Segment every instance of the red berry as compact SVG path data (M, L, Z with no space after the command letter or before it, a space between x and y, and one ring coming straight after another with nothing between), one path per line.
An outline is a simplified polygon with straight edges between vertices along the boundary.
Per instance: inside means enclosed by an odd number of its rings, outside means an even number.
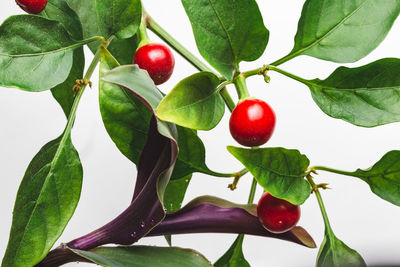
M236 106L231 115L229 124L232 137L241 145L250 147L263 145L269 140L274 130L276 120L274 111L272 109L266 102L258 99L245 99Z
M257 212L259 220L264 227L264 228L273 233L282 233L290 230L296 225L300 218L301 211L299 206L294 205L284 200L275 197L268 193L265 193L260 199L257 206Z
M16 3L25 11L30 14L37 14L44 10L47 4L48 0L16 0Z
M146 45L145 45L138 49L134 57L133 63L138 65L142 69L146 70L156 85L162 84L168 80L172 74L174 68L175 62L174 56L169 48L161 44L151 43Z

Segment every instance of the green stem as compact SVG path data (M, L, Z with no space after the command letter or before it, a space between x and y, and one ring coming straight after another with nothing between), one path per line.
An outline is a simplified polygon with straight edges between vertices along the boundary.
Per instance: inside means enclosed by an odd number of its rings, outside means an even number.
M318 202L324 222L325 226L325 230L329 235L333 235L333 231L330 224L326 210L320 193L318 187L313 180L314 179L310 176L312 175L307 175L307 179L310 184L312 187Z
M65 133L69 133L71 130L73 126L75 120L77 108L84 91L87 86L88 85L82 85L80 89L75 97L68 119L67 125L65 131ZM83 79L89 81L100 59L100 48L105 44L101 44L97 50L91 63L88 69L87 70L85 75Z
M239 177L239 178L246 174L249 171L245 168L237 172L231 173L221 173L210 170L205 171L202 173L210 175L217 177L228 178L235 177Z
M230 84L234 82L232 81L225 81L221 83L217 86L216 91L219 91L223 89L224 87L225 89L225 86Z
M289 54L278 60L270 64L271 65L278 66L284 63L297 56L297 53L293 53L295 54Z
M220 90L220 93L223 98L226 105L230 111L230 112L234 112L233 111L236 105L235 103L228 92L226 87L225 87Z
M348 176L353 176L355 175L351 172L349 172L341 170L331 168L323 166L314 166L309 169L320 170L330 172L343 175Z
M249 97L250 95L247 89L246 80L246 78L242 75L244 74L240 74L235 78L234 83L238 94L239 100L240 101L244 100L244 99Z
M147 27L159 37L168 44L177 52L189 62L196 68L200 71L203 71L214 72L211 68L206 65L183 46L157 23L146 12L143 13L143 14Z
M138 31L137 34L140 40L140 42L137 49L138 49L143 46L148 44L152 42L151 41L147 33L146 24L145 18L143 17L142 17L140 26Z
M284 75L295 80L307 85L311 84L310 83L309 81L305 79L288 72L278 68L277 67L272 65L268 65L267 68L270 70L275 71Z
M240 73L246 78L257 75L265 75L267 71L272 70L284 75L295 80L307 85L312 85L314 84L310 81L288 72L276 67L275 65L264 65L263 67Z
M248 204L252 204L254 200L256 190L257 186L257 182L255 178L253 178L253 179L250 191L248 200Z
M257 75L262 75L262 74L264 67L260 67L262 68L259 68L252 70L244 72L242 72L242 75L246 78Z

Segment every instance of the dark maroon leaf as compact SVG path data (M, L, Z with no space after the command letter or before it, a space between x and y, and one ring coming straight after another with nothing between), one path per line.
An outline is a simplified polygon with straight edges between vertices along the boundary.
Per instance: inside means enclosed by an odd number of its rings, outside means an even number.
M293 242L312 248L316 247L315 242L304 228L297 226L290 231L282 234L274 234L266 230L259 222L256 213L256 205L240 205L229 202L225 200L210 196L203 196L194 200L178 211L167 215L163 221L148 234L148 236L153 236L177 234L200 233L230 233L247 234L275 238Z

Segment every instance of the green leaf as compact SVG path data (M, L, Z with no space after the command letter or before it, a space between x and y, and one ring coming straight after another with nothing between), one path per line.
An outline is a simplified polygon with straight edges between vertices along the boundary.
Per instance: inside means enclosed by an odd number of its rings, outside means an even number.
M63 82L68 78L73 61L73 50L85 44L91 40L76 41L72 39L61 23L43 18L38 16L27 15L11 16L0 26L0 70L0 86L15 87L29 91L42 91L50 89Z
M209 72L200 72L186 78L179 82L161 102L157 109L157 117L162 120L171 122L188 128L202 130L209 130L215 127L223 117L225 109L225 104L217 89L219 82L218 77Z
M102 35L99 24L98 24L96 12L92 12L96 9L95 0L87 0L83 1L79 0L67 0L67 2L72 9L76 12L82 24L83 33L84 39L89 38L95 36L100 36ZM138 41L134 35L133 37L126 39L113 39L113 40L108 47L108 49L117 60L121 64L128 64L132 63L134 54L136 50ZM100 42L93 42L88 45L92 52L95 53Z
M70 130L61 137L50 142L44 146L32 160L27 170L19 188L14 208L12 224L9 242L7 248L2 264L5 267L15 267L19 266L23 267L35 265L43 259L61 234L72 216L78 203L80 197L82 182L82 168L78 154L71 142L70 135Z
M244 235L238 235L237 239L234 242L227 252L214 264L214 267L250 267L250 265L246 260L244 257L242 249L243 239L244 239Z
M233 78L234 72L238 70L238 64L242 61L252 61L258 59L263 53L268 42L269 32L264 26L262 17L256 1L252 0L243 0L239 1L231 0L182 0L183 5L191 22L197 46L201 54L209 63L229 80Z
M397 0L387 0L383 2L372 0L351 0L347 1L327 0L307 0L303 7L302 13L298 25L298 29L295 38L295 45L288 57L292 58L299 55L308 55L321 59L336 62L354 62L364 57L377 47L386 36L400 12L400 2Z
M372 191L377 195L383 199L390 202L395 205L400 206L400 150L395 150L387 153L376 163L371 167L365 170L359 169L354 172L344 173L344 174L357 177L368 183Z
M241 162L255 178L260 185L267 191L274 196L288 201L296 205L302 204L309 197L311 190L310 184L304 179L309 163L308 158L297 150L290 150L282 148L259 148L247 149L229 146L228 147L228 151Z
M57 21L61 23L72 38L76 40L80 40L83 39L83 35L82 28L79 18L76 13L72 10L64 0L48 0L46 7L40 14L42 17Z
M100 109L104 125L109 135L123 155L136 164L137 164L142 150L147 139L147 134L152 114L150 110L130 91L120 86L105 82L101 79L105 73L118 66L118 63L106 49L101 49L100 72L99 99Z
M99 26L100 31L104 36L108 38L113 35L120 39L124 39L132 37L138 29L140 24L142 13L142 6L140 0L95 0L96 9L97 15L97 19Z
M132 64L135 52L136 52L140 39L139 41L136 35L132 37L127 39L114 39L107 48L113 56L121 65L125 65Z
M67 118L68 117L74 100L73 87L75 85L75 81L83 77L85 62L83 47L81 48L76 48L73 53L73 62L71 70L68 77L64 82L53 88L51 90L53 96L61 106ZM82 27L79 18L73 10L68 5L64 0L49 0L44 11L41 14L43 17L60 22L72 38L76 40L80 40L83 39Z
M168 212L172 212L176 211L181 208L184 197L188 186L192 177L192 173L180 179L172 180L169 181L169 182L164 193L164 196L163 203Z
M193 250L174 247L135 246L130 247L101 247L88 251L72 250L77 254L86 258L97 264L107 267L134 267L155 266L172 267L212 267L211 263L201 254Z
M332 233L330 234L326 234L323 242L321 245L317 258L317 267L340 267L344 266L349 267L365 267L366 264L362 257L358 253L358 252L352 249L345 244Z
M179 152L178 159L175 166L171 179L178 179L193 173L194 172L199 172L207 174L213 175L213 172L206 166L205 159L205 149L204 145L202 141L198 136L195 130L190 129L177 126L178 134L178 140Z
M166 208L167 212L174 212L180 209L182 205L183 200L192 177L191 173L183 178L172 180L172 176L166 188L164 193L163 206ZM172 236L170 235L165 235L165 238L170 247L171 245L172 247Z
M97 16L95 11L96 9L95 0L87 0L83 1L79 0L66 0L67 4L73 9L78 16L81 22L83 33L84 38L89 38L95 36L102 36L97 20ZM92 52L95 53L100 42L95 42L88 45Z
M327 79L322 81L318 79L304 82L309 86L314 100L317 104L327 115L344 120L358 126L368 127L372 127L400 121L400 59L392 58L385 58L361 67L355 68L351 68L341 67L335 70Z

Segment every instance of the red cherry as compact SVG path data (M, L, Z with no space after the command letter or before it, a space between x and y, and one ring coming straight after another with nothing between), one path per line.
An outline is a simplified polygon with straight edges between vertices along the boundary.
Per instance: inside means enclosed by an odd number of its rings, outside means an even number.
M48 0L16 0L16 3L25 11L30 14L37 14L44 10L47 4Z
M257 206L257 212L259 220L264 227L264 228L273 233L282 233L290 230L296 225L300 218L301 211L299 206L294 205L289 202L275 197L268 193L265 193L260 199Z
M174 68L175 62L174 56L169 48L161 44L151 43L146 45L145 45L138 49L134 57L133 63L138 65L142 69L146 70L156 85L162 84L168 80L172 74Z
M241 145L250 147L263 145L269 140L274 130L276 118L273 109L265 102L258 99L245 99L236 106L231 115L229 124L232 137Z

